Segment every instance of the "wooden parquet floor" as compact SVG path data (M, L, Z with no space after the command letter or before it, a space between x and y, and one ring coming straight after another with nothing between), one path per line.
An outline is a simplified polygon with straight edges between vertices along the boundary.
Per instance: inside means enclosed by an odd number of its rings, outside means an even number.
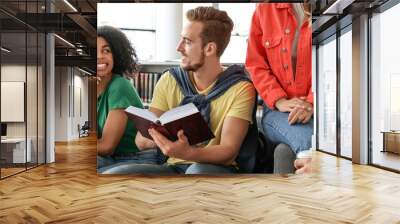
M66 144L56 144L56 163L40 167L0 181L0 223L139 223L315 223L400 223L400 175L367 166L352 165L350 161L340 159L321 153L315 153L314 170L313 174L284 176L262 175L173 177L129 176L98 176L95 169L96 153L96 139L92 137Z

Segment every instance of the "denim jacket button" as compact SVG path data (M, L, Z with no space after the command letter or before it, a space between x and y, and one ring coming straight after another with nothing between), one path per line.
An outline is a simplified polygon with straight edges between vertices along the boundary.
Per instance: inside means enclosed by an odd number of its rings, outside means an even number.
M269 47L270 44L269 41L266 41L265 44L266 47Z

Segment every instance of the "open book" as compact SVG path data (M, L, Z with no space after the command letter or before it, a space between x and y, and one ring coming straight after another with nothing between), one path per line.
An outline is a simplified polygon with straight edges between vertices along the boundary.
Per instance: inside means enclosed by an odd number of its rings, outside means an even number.
M190 145L197 144L213 138L215 137L195 105L192 102L172 109L162 114L159 118L154 114L148 110L130 106L125 111L129 117L134 123L139 132L146 138L152 139L148 131L149 128L153 128L163 134L164 136L173 141L177 140L177 132L182 129L185 135L188 139Z

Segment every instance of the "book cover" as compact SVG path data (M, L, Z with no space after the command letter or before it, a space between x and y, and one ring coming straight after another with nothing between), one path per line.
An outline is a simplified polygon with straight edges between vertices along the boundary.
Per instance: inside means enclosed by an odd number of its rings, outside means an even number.
M128 116L134 123L139 132L146 138L152 139L147 129L154 128L166 137L172 141L177 140L177 134L179 130L183 130L185 135L188 139L190 145L194 145L206 141L215 137L207 124L194 104L190 103L185 105L174 108L166 112L162 116L158 117L148 110L130 106L125 111Z

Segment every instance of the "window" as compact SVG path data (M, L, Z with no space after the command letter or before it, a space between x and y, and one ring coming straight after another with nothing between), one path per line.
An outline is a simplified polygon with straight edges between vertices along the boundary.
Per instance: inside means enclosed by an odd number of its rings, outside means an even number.
M341 35L340 40L340 135L340 139L341 147L340 145L341 155L350 158L352 157L352 93L352 36L351 27L350 25L348 32L344 31L345 33Z
M234 23L234 26L230 42L221 58L222 63L223 62L240 63L244 63L246 55L247 47L247 41L251 24L251 19L256 7L256 3L238 3L234 4L230 3L219 3L219 9L226 11Z
M156 50L156 45L151 43L155 43L156 39L155 32L151 31L140 31L127 29L123 29L123 31L126 35L130 41L132 45L136 51L138 58L141 61L153 61L155 56ZM151 44L139 44L141 43L149 43Z
M1 95L0 102L1 119L0 123L8 129L3 133L0 146L0 179L37 166L41 164L45 163L45 96L45 72L44 68L46 55L45 50L46 39L44 34L25 26L22 22L20 27L12 24L17 21L0 11L0 16L4 20L10 21L10 23L3 23L0 32L0 71L0 79L1 83L0 88ZM44 2L36 1L28 4L22 2L18 4L23 13L35 13L40 11L40 7L35 7ZM9 101L5 96L14 95L15 101ZM16 110L10 110L11 106Z
M318 127L319 125L318 133L319 137L318 142L318 149L328 152L336 154L336 38L337 37L333 36L319 46L318 51L318 88L319 92L318 93Z
M398 59L398 52L400 52L400 45L397 43L400 38L400 33L395 28L400 20L400 5L397 5L380 14L376 14L371 18L372 32L372 56L371 93L371 118L372 124L371 128L372 146L372 163L394 169L400 170L400 155L386 151L384 147L384 137L382 132L387 132L393 130L400 130L400 65Z
M127 36L131 43L134 47L140 61L150 61L154 60L156 52L155 45L156 47L156 33L155 29L156 17L156 8L153 4L125 3L111 4L113 3L98 3L98 26L108 25L120 28ZM148 44L141 44L146 43Z

